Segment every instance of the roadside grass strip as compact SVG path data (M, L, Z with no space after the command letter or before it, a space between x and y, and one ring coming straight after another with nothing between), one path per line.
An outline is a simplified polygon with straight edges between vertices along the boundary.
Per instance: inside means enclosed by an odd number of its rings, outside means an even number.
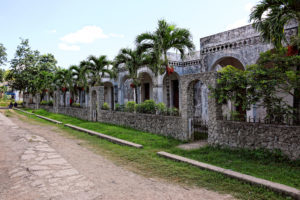
M28 112L24 110L16 108L12 108L15 110L19 110L17 111L23 112L30 115L34 115L34 113Z
M263 186L270 189L283 194L288 195L298 200L300 200L300 190L297 189L292 187L277 183L269 181L264 179L258 178L244 174L230 170L219 167L194 160L180 156L161 151L162 152L157 152L158 155L167 158L177 161L184 162L200 168L216 172L223 174L236 179L244 181L249 183L258 185Z
M120 139L110 136L100 133L86 129L69 124L67 124L63 125L73 129L90 134L91 135L95 135L101 138L117 144L129 146L137 148L143 148L143 146L139 144L134 143L124 140Z
M37 115L35 114L36 117L41 118L54 123L59 124L64 124L62 122L48 118L40 115Z

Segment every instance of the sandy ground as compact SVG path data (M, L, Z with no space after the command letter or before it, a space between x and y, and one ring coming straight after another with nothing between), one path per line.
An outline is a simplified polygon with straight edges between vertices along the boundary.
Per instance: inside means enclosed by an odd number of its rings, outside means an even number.
M94 153L81 145L79 140L69 138L62 135L56 127L29 123L15 117L11 118L7 118L0 111L0 199L3 200L51 200L71 200L75 199L86 200L98 199L113 200L151 200L191 200L195 199L200 200L212 200L233 199L230 195L226 195L200 188L187 188L160 180L144 177L114 164L113 162L100 155Z

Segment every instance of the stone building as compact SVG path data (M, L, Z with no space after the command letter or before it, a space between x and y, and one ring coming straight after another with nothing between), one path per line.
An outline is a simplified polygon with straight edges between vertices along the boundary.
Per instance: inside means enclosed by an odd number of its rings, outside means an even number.
M168 53L169 65L174 67L174 72L167 78L166 73L161 75L156 76L147 66L140 68L138 72L138 76L141 81L141 85L138 89L138 103L151 98L157 102L163 102L169 107L175 107L181 110L182 104L180 101L180 97L187 88L180 88L181 78L186 75L190 75L208 72L214 72L225 66L230 65L243 70L248 65L255 64L259 58L259 54L272 48L270 44L263 43L258 33L250 24L239 28L219 33L206 37L200 39L200 51L188 53L182 61L179 54L172 53ZM133 81L129 79L127 71L121 68L119 72L117 80L105 80L105 100L112 107L117 103L122 105L129 101L135 101L134 89L129 86ZM207 110L208 94L208 85L204 84L202 80L199 80L193 84L194 90L194 116L199 117L205 120L209 119ZM253 105L252 109L246 112L247 118L263 118L266 112L257 105ZM287 26L285 31L288 38L297 33L297 23L292 23ZM229 101L228 104L223 106L223 115L229 115L231 111L238 110L240 108L235 108ZM287 95L285 99L292 105L292 97Z

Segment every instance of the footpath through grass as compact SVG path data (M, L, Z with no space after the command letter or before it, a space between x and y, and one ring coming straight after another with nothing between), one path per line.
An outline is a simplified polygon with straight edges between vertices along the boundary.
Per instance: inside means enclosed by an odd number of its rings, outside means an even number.
M182 163L176 162L157 156L156 152L161 151L165 151L200 161L229 169L261 178L291 186L300 189L300 165L299 161L292 162L281 156L268 153L261 151L231 150L212 147L205 147L197 150L185 151L175 147L183 142L177 140L128 128L112 125L95 122L90 122L59 114L50 113L44 110L34 110L36 114L42 115L56 120L103 133L109 135L143 145L144 149L137 149L129 147L117 145L90 135L76 131L66 127L59 126L78 138L86 141L102 154L104 153L117 162L132 169L137 172L146 176L157 177L187 185L199 186L218 191L229 193L238 198L245 199L290 199L289 197L285 197L267 189L242 182L217 173L201 169ZM29 108L25 110L32 112Z

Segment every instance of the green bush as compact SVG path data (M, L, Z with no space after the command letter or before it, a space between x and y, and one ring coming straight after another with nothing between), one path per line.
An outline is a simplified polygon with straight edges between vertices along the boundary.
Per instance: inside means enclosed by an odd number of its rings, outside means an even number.
M136 103L133 101L128 101L125 106L125 111L130 112L134 112L135 110Z
M23 103L23 101L17 101L18 106L19 105L22 105Z
M115 106L115 111L119 111L123 112L125 108L124 109L124 105L121 105L117 103Z
M44 100L40 102L40 105L48 105L48 101L44 101Z
M162 115L165 114L167 109L165 104L162 102L160 104L159 102L156 106L158 114Z
M48 104L49 106L53 106L53 101L51 100L47 102L49 103Z
M179 116L179 110L177 108L173 107L174 108L168 108L167 111L167 115L175 116Z
M70 106L79 108L80 107L80 103L74 103Z
M142 103L138 105L140 106L136 106L136 111L141 113L154 114L155 114L156 110L156 104L154 100L147 100Z
M104 102L102 106L102 109L105 110L109 110L110 108L107 102Z

